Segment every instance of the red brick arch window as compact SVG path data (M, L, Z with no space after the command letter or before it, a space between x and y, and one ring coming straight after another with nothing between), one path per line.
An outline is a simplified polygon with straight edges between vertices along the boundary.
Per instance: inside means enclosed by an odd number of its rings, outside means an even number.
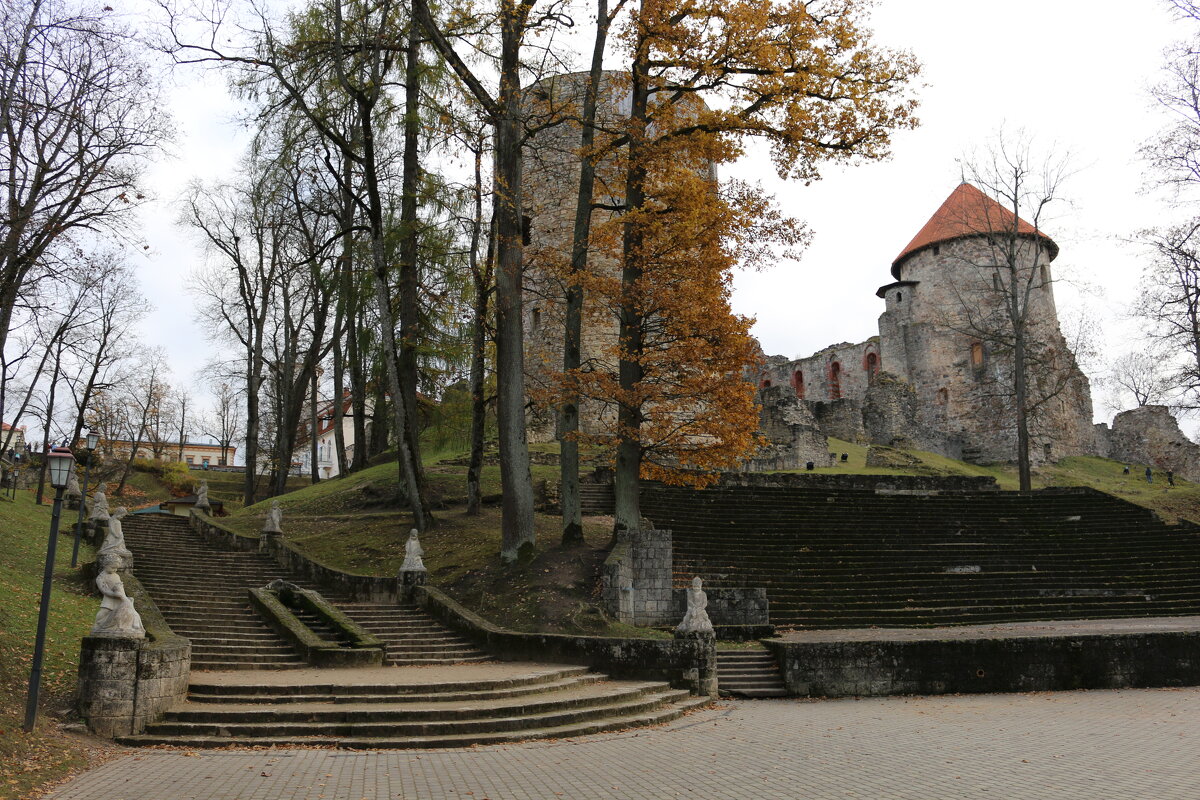
M880 361L878 354L873 351L867 351L864 356L863 363L864 370L867 374L869 379L874 377L878 373Z
M984 349L982 343L978 342L975 342L971 344L970 352L971 356L971 365L974 367L979 367L983 365L984 359Z
M841 372L841 364L837 361L831 361L829 369L829 375L830 397L833 400L841 399L842 393L840 382Z
M795 370L793 374L792 381L795 391L796 397L799 399L804 399L805 394L804 375L802 370Z

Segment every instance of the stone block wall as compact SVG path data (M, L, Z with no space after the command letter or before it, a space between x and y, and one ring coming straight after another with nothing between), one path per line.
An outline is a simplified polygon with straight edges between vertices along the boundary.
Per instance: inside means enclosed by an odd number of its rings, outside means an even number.
M125 575L123 579L127 592L134 600L147 632L146 639L85 636L82 641L78 677L78 709L93 733L107 737L140 734L149 723L160 719L166 708L186 696L190 672L190 641L172 632L147 594L133 576Z
M682 618L682 614L675 615L673 592L673 552L671 530L639 530L623 532L602 568L601 592L606 611L620 621L628 624L649 626L674 624Z
M734 627L761 628L769 625L769 606L766 588L704 588L708 603L706 611L714 627ZM672 595L672 618L682 620L687 608L687 588L674 588Z

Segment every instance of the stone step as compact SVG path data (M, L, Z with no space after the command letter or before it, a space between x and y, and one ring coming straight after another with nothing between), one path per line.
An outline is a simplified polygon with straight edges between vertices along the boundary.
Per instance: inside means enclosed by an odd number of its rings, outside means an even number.
M555 692L559 690L594 684L605 678L598 673L585 673L549 681L494 688L448 690L443 688L422 692L398 694L391 685L368 686L288 687L299 690L309 689L304 693L291 693L269 692L269 687L258 687L261 691L255 694L219 693L212 691L223 687L206 687L209 691L197 692L193 686L187 700L193 704L218 703L262 704L323 703L389 703L406 702L423 703L436 702L481 702Z
M635 713L584 722L513 731L477 733L465 735L452 734L395 738L306 736L302 737L270 736L249 737L237 740L240 746L252 747L311 746L332 746L349 749L391 749L460 747L525 740L569 738L664 723L677 719L685 713L708 705L708 698L688 698L646 713ZM132 745L168 745L197 748L229 746L229 738L208 736L168 737L144 734L140 736L120 737L119 742Z
M449 709L433 709L428 716L408 717L415 709L391 712L375 707L347 715L342 708L333 708L327 716L314 713L292 721L290 715L274 709L255 715L234 708L224 715L205 714L205 722L180 719L178 710L169 711L164 721L148 726L147 734L160 736L254 738L267 736L293 740L299 737L394 739L437 736L512 733L525 730L585 723L609 717L644 714L664 705L689 699L687 691L660 689L652 691L596 695L580 705L559 707L553 702L544 703L545 709L534 706L529 714L524 706L502 706L506 713L490 717L491 708L475 707L456 717ZM277 714L284 714L285 720L274 719Z

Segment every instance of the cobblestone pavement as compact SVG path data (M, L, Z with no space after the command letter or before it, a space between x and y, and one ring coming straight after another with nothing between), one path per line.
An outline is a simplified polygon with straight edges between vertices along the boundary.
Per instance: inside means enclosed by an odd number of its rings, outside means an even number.
M231 751L136 751L74 779L50 796L56 800L360 800L456 798L460 800L631 798L910 798L920 800L951 798L1041 798L1049 800L1195 800L1200 797L1200 688L1172 690L1137 690L834 700L767 700L724 703L662 727L576 739L436 751L361 752L329 750Z

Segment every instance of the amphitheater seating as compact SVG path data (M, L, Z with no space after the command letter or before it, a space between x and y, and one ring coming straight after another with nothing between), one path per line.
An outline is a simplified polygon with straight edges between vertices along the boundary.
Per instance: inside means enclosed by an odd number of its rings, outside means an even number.
M772 621L778 627L820 628L925 626L1018 621L1189 615L1200 614L1200 529L1191 524L1167 525L1146 509L1095 491L1067 489L1032 492L957 492L912 494L824 488L725 488L705 490L655 486L643 490L642 512L659 527L674 530L675 585L683 586L697 573L711 586L767 587Z

